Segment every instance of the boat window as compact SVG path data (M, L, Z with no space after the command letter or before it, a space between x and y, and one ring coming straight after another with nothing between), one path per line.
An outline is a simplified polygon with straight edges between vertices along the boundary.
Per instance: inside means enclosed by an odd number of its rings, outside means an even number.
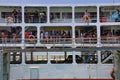
M88 63L92 64L90 63L94 64L97 63L97 56L96 52L90 52L92 53L88 52L80 52L82 53L77 53L76 56L76 63L79 64L81 63L90 64Z
M101 51L101 62L104 64L112 64L113 62L113 55L111 51Z
M26 56L25 59L25 63L28 64L47 64L48 59L47 58L47 52L26 52L25 55Z
M11 52L10 55L10 63L13 64L20 64L22 61L22 53L20 52Z
M52 58L50 60L52 64L57 64L70 63L71 64L73 62L72 53L66 52L51 52L50 58Z

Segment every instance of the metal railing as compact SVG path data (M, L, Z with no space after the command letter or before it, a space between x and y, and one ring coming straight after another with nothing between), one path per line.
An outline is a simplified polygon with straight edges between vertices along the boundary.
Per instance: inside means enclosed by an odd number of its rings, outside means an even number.
M41 39L35 39L37 38L33 39L35 38L29 39L25 39L17 38L13 39L15 38L0 38L0 44L14 44L12 43L17 44L21 44L23 42L26 44L34 44L38 43L43 44L74 44L72 43L79 44L97 44L99 40L100 45L101 44L120 44L120 36L116 36L118 37L110 37L98 38L94 37L96 38L89 37L85 37L73 38L55 38L49 39L51 38L45 39L47 38Z

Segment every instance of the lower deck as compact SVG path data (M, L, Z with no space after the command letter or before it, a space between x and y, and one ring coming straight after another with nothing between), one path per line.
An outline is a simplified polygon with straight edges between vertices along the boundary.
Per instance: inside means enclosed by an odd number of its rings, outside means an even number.
M75 80L73 79L82 80L111 80L110 71L112 69L113 65L107 64L102 65L104 64L38 64L40 65L34 64L32 64L14 65L13 64L9 66L11 67L10 70L10 80L50 80L48 79L57 80Z
M10 80L112 80L110 75L110 71L113 67L113 63L112 52L110 51L84 51L78 52L74 51L70 52L66 51L68 52L21 52L23 53L17 52L15 53L11 52L10 55Z

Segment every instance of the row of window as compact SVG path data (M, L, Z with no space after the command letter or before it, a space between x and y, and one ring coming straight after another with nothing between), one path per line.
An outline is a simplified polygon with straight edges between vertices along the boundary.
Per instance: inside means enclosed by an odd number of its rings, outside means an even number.
M50 59L50 63L53 64L72 64L74 62L73 53L71 52L48 52L50 53L46 52L26 52L25 55L25 63L28 64L47 64L49 59ZM98 54L97 56L96 52L92 52L90 53L91 52L87 52L79 53L81 52L76 52L75 57L75 62L78 64L84 63L86 64L93 63L91 64L96 64L98 61ZM13 64L21 64L22 62L22 53L20 52L11 52L10 55L10 63ZM111 51L106 51L102 52L101 56L101 60L102 62L113 53L109 52ZM106 63L112 63L112 58L109 59L105 61L107 62L103 62ZM49 57L48 55L49 53Z
M97 21L97 14L100 13L99 16L100 14L100 21L103 22L109 22L113 21L112 22L116 21L113 17L113 20L111 15L116 11L116 10L120 8L120 6L115 5L117 6L103 6L99 7L99 11L97 11L97 7L95 6L86 6L82 7L82 6L75 7L74 12L75 22L82 22L81 20L86 13L86 10L89 15L90 20L91 19L89 22L93 22L93 23ZM28 23L45 23L47 22L47 18L48 14L47 15L48 10L47 12L47 7L42 6L40 7L36 7L32 6L30 7L26 7L24 8L24 12L25 22ZM67 6L65 7L61 6L57 6L55 7L50 7L50 14L49 12L50 21L51 23L58 22L62 23L63 21L63 23L70 22L68 23L72 22L72 7ZM19 6L11 6L10 8L7 6L3 6L3 8L2 6L0 10L1 12L1 18L3 18L3 19L8 17L9 16L13 17L15 19L13 19L16 24L16 22L21 23L22 21L22 8ZM120 21L119 18L118 21Z
M64 14L56 13L51 13L50 16L50 22L53 23L66 23L64 22L68 23L72 22L71 18L72 20L72 13L62 13ZM46 23L47 21L47 15L42 16L42 17L39 15L35 16L34 14L33 16L33 12L31 15L30 11L28 14L27 12L27 17L25 14L25 20L24 18L25 23ZM21 23L22 21L22 15L14 17L15 16L12 16L10 15L12 15L12 13L8 12L2 12L1 15L2 13L1 18L8 19L10 19L10 18L7 17L9 16L14 19L11 19L12 21L11 22L17 23ZM100 22L113 22L115 21L114 17L113 19L111 15L115 12L109 13L111 12L105 12L101 14L100 15ZM75 13L75 22L78 23L83 23L84 21L83 20L84 12L79 12ZM97 22L97 13L95 12L89 12L90 16L89 17L89 22L93 23ZM6 14L10 13L9 15ZM6 20L8 21L10 20Z

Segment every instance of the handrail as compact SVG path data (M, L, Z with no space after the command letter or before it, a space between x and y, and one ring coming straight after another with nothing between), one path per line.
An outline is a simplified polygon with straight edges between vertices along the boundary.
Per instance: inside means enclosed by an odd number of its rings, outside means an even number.
M45 39L47 38L41 39L34 38L30 39L24 39L24 40L21 38L14 38L16 39L12 38L0 38L0 44L7 43L5 44L10 44L14 43L21 44L21 42L23 42L27 44L33 44L34 42L34 44L38 43L45 44L75 44L73 43L78 44L96 44L99 42L97 41L101 41L98 43L105 44L120 44L120 36L116 36L112 37L103 37L99 38L95 37L85 37L71 38L55 38L49 39L51 38ZM39 41L41 42L38 42Z

